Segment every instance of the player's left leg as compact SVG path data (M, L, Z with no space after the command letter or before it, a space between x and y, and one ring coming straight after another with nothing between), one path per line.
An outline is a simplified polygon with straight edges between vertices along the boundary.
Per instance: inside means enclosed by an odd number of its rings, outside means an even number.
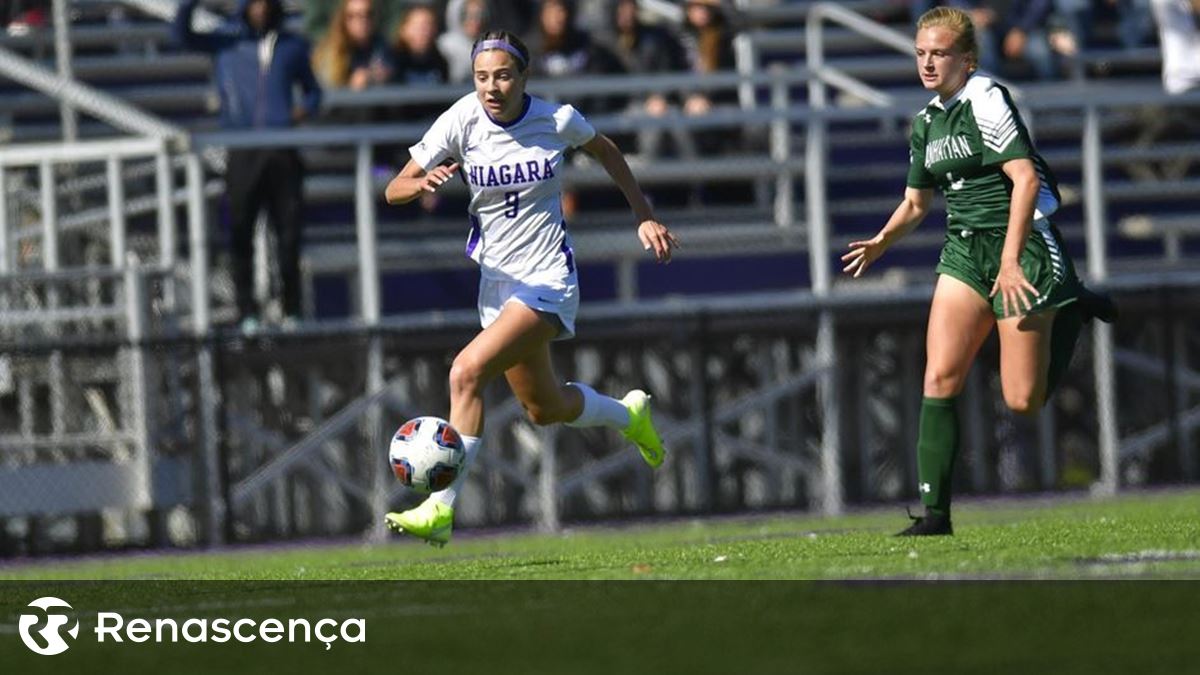
M1017 414L1035 415L1046 400L1052 351L1052 340L1056 316L1061 310L1052 309L1034 314L1002 319L997 322L1000 345L1000 370L1002 389L1006 405Z
M482 393L488 383L530 354L545 350L548 343L559 330L542 316L520 303L510 302L505 304L498 317L485 328L456 356L449 377L451 400L450 422L461 435L466 456L458 476L449 488L433 493L421 505L403 512L386 514L385 523L394 530L402 531L423 539L434 546L444 546L451 537L454 515L453 505L475 457L481 449L484 414Z
M638 447L645 461L653 467L660 466L664 458L664 449L651 420L648 395L639 390L631 391L620 401L600 393L585 384L574 382L561 384L553 368L548 345L545 345L508 370L505 375L513 391L524 407L531 421L540 425L563 423L577 427L603 426L619 430Z
M1038 220L1021 256L1023 272L1039 292L1031 313L1023 316L998 319L998 328L1001 344L1001 377L1005 400L1009 407L1020 414L1033 415L1046 402L1067 371L1083 324L1094 317L1109 323L1116 319L1116 306L1108 296L1090 291L1080 283L1063 245L1061 234L1048 221ZM993 269L999 265L1000 246L989 251ZM993 300L998 317L1002 315L999 299Z

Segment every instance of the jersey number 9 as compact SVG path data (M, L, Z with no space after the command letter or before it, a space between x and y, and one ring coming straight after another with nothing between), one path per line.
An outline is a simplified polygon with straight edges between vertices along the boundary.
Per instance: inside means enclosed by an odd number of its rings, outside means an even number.
M506 208L504 212L505 217L510 218L514 218L517 216L519 207L519 193L515 191L505 192L505 204Z

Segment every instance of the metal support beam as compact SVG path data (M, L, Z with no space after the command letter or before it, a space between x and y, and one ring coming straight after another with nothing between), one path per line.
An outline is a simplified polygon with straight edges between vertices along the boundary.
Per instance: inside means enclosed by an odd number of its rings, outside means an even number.
M795 198L792 171L787 168L791 159L791 123L785 115L790 105L788 86L781 78L772 83L771 92L772 109L779 114L771 123L770 132L770 152L772 161L779 167L776 178L774 210L775 224L781 227L790 227L794 225L795 217ZM775 69L772 73L781 74L780 69Z
M194 334L202 336L207 334L211 324L209 281L209 270L206 203L206 197L204 193L204 176L200 156L192 151L186 155L185 164L187 192L187 204L191 282L191 298Z
M208 342L201 342L197 355L200 424L197 432L204 474L205 503L206 507L205 540L209 546L221 546L225 541L227 508L219 445L218 416L221 394L214 372L214 354ZM192 333L202 339L209 334L211 325L207 223L203 168L198 154L190 151L185 158L191 287ZM173 204L169 226L174 230ZM160 199L163 184L160 176ZM162 171L161 158L158 169Z
M357 145L355 202L360 291L360 319L366 326L373 327L378 325L381 313L380 300L375 208L371 170L372 146L365 141ZM371 505L373 513L378 516L375 526L367 530L367 538L372 541L382 541L387 534L381 518L387 507L388 483L391 473L381 450L382 434L382 409L376 401L368 409L364 423L368 450L372 458L368 464L374 468ZM366 395L370 397L382 391L385 387L382 340L378 334L373 333L369 340L366 363Z
M56 271L59 267L59 253L57 205L54 177L54 166L48 161L42 161L39 165L39 170L41 205L41 214L43 238L42 245L42 267L47 271Z
M378 542L383 541L387 534L383 519L388 505L388 485L392 475L383 444L385 437L382 431L382 406L376 395L383 391L385 386L382 339L374 333L369 340L366 362L366 393L371 401L367 409L364 420L365 451L368 455L368 466L372 467L371 504L374 525L366 530L367 541Z
M539 510L538 521L539 529L546 532L557 532L561 528L558 505L557 474L557 441L559 430L558 426L541 427L538 431L540 443L539 492Z
M158 208L159 268L171 269L175 266L177 249L176 224L175 212L173 200L173 175L170 158L165 148L160 148L155 155L156 167L156 185Z
M220 403L220 391L215 380L212 348L205 343L198 351L197 360L200 397L200 428L198 432L201 447L204 470L204 493L206 515L205 528L205 540L208 546L217 547L225 542L226 508L217 433L217 410Z
M696 491L694 507L702 511L712 509L717 503L717 492L713 435L714 428L718 423L714 418L708 364L709 355L708 314L701 314L698 319L697 332L691 352L693 380L690 388L691 406L696 422L696 432L693 438L695 482ZM687 505L686 495L681 491L679 497L680 505Z
M1093 367L1095 382L1099 453L1101 474L1099 482L1094 488L1098 494L1115 494L1119 483L1119 442L1116 414L1115 375L1113 367L1113 341L1112 326L1101 322L1093 322ZM1100 118L1099 111L1094 104L1086 107L1082 153L1083 157L1087 256L1089 278L1096 283L1103 283L1107 278L1106 227Z
M8 176L5 166L0 163L0 274L7 274L15 271L16 267L12 254L8 194Z
M146 308L148 304L144 279L135 258L124 270L124 287L126 336L131 345L126 349L129 372L125 374L128 382L128 393L132 400L125 401L130 407L128 421L132 426L127 432L134 438L132 463L138 474L137 483L146 487L146 495L152 494L149 489L151 458L154 436L151 421L155 407L156 397L150 395L145 348L142 343L146 335Z
M70 29L70 14L67 8L67 0L53 0L53 27L55 40L56 63L58 76L65 81L73 81L72 50L69 33ZM75 108L67 98L61 98L60 103L60 115L62 126L62 139L66 142L72 142L78 139L78 116Z
M825 515L835 515L842 512L844 501L842 481L840 430L840 410L839 389L837 381L836 329L834 315L830 310L820 312L816 345L816 360L824 370L818 383L818 394L822 415L822 433L820 467L821 477L820 510Z
M806 141L805 174L811 284L814 297L827 298L831 289L829 253L827 193L827 121L824 114L826 103L825 85L818 78L811 78L808 83L809 101L812 111ZM816 344L816 358L820 368L824 369L818 388L823 424L821 448L820 508L825 515L840 514L843 504L840 447L840 406L837 383L835 319L832 311L822 310L819 314ZM808 68L814 73L824 64L822 23L819 15L809 20L806 27Z
M110 263L114 269L123 269L125 265L125 255L127 246L126 238L125 194L120 155L114 154L107 157L106 164L109 218Z
M371 173L371 155L372 147L369 143L363 142L357 145L355 209L356 213L357 241L359 258L360 308L360 317L366 325L373 326L378 324L381 312L380 305L377 238L376 233L375 198Z

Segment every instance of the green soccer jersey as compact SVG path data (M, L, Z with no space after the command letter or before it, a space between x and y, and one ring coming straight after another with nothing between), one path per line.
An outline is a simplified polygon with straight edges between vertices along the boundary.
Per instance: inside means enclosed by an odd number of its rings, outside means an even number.
M1003 162L1026 157L1032 160L1041 182L1035 208L1035 218L1048 217L1058 208L1060 201L1056 180L1043 159L1035 150L1028 132L1006 89L985 75L974 73L960 91L944 103L937 96L914 118L910 150L910 167L907 178L907 186L920 189L940 188L947 199L947 227L961 229L1003 228L1007 226L1011 200L1012 183L1000 168Z

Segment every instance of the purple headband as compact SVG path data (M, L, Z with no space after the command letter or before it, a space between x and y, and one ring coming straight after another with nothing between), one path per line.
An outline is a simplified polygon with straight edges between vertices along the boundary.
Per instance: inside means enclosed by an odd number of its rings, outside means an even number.
M487 50L498 49L505 51L514 57L523 69L527 65L526 60L514 46L503 40L497 39L489 39L481 42L476 46L471 55L472 62L482 52Z

